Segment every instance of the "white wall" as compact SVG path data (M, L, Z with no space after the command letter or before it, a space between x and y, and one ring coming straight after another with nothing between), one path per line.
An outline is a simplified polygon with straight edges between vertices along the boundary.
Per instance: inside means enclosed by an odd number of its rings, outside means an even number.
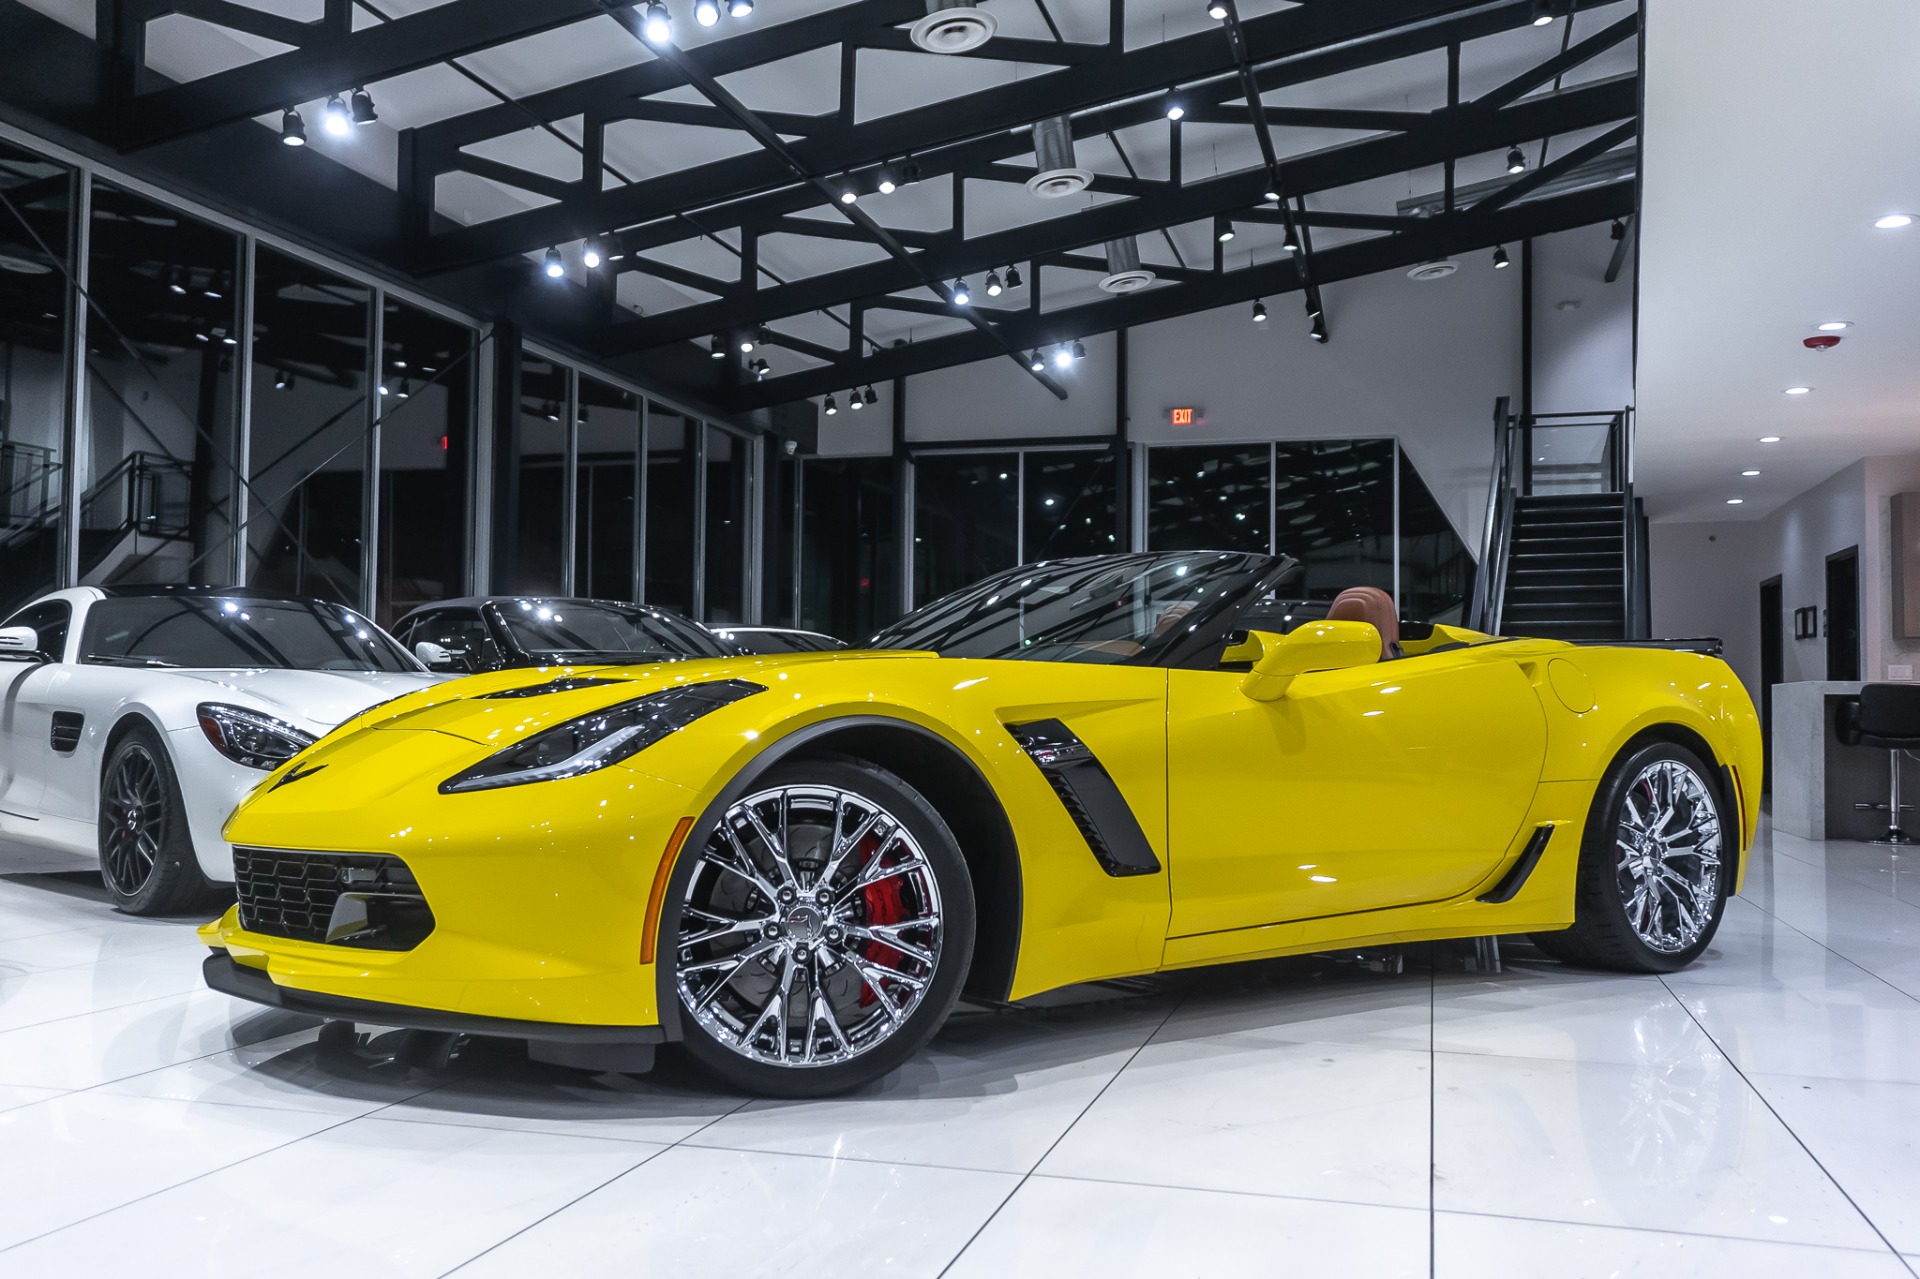
M1534 411L1587 413L1634 404L1631 255L1616 282L1608 285L1603 277L1616 245L1603 223L1540 239L1534 245L1535 339Z
M1875 638L1886 634L1884 591L1870 567L1871 541L1866 537L1869 463L1859 462L1841 470L1758 521L1726 521L1707 523L1652 523L1649 528L1650 606L1651 630L1655 635L1676 637L1719 636L1725 643L1727 659L1751 690L1759 686L1759 586L1766 578L1781 576L1784 612L1783 677L1788 682L1826 678L1826 639L1794 640L1790 619L1795 608L1825 606L1825 557L1853 546L1860 546L1863 605L1863 671L1871 678L1881 674L1885 649ZM1906 459L1920 474L1920 459ZM1881 621L1874 623L1876 594Z

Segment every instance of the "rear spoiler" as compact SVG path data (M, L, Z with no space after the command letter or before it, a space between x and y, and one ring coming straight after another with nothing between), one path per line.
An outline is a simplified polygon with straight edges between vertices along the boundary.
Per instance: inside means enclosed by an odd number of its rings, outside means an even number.
M1647 648L1696 653L1718 657L1723 655L1723 643L1719 637L1700 637L1696 638L1668 638L1637 640L1588 639L1569 641L1580 646L1636 648Z

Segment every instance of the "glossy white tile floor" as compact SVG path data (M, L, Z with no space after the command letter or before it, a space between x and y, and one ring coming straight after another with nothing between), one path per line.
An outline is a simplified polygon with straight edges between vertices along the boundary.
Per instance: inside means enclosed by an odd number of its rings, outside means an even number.
M533 1067L509 1047L479 1045L437 1075L320 1054L311 1025L202 990L191 924L114 917L88 877L0 847L0 1275L287 1276L909 1275L970 1277L1263 1275L1898 1276L1920 1273L1920 853L1764 838L1746 887L1703 963L1667 980L1567 971L1514 944L1500 975L1465 972L1457 948L1411 948L1400 976L1314 958L1079 989L1018 1012L963 1011L909 1070L860 1097L801 1104L743 1101L670 1066L640 1080Z

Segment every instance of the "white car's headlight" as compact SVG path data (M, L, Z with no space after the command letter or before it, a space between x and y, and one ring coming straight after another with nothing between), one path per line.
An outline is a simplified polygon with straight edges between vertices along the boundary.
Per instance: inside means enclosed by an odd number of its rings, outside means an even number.
M198 723L210 743L226 757L247 767L270 771L289 760L316 740L313 736L287 723L242 707L216 703L201 703L197 708Z
M443 782L438 789L444 794L468 792L578 776L624 760L709 713L766 689L762 686L740 679L678 686L609 707L544 730L475 764Z

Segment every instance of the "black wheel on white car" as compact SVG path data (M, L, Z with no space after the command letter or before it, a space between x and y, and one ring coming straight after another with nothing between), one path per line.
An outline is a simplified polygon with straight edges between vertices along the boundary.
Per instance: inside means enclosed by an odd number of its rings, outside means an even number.
M113 748L102 771L98 815L98 846L103 879L117 909L133 915L178 915L201 909L216 900L216 889L204 875L195 856L180 789L160 734L142 723L124 733Z
M708 841L696 853L675 908L662 923L661 958L671 965L686 1054L731 1086L766 1095L796 1097L835 1094L881 1077L902 1064L932 1036L957 1000L974 944L975 908L964 858L944 821L916 790L888 771L849 758L779 765L726 810Z
M1598 788L1583 838L1576 878L1574 925L1566 931L1536 934L1531 939L1542 949L1568 963L1638 973L1670 973L1686 967L1707 949L1720 923L1736 875L1738 850L1730 833L1738 828L1709 767L1690 749L1662 741L1642 747L1616 760Z

